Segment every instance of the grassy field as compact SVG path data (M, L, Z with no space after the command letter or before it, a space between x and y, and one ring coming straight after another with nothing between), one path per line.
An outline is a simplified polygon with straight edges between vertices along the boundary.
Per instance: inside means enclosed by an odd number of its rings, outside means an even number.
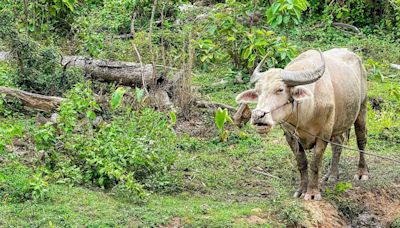
M176 186L171 186L171 190L164 193L154 193L144 199L138 199L122 192L90 187L50 183L48 189L48 197L42 201L29 200L24 202L0 201L0 227L75 227L79 226L96 227L180 227L243 227L252 226L271 227L328 225L344 223L362 227L364 221L377 225L381 224L399 227L400 211L400 170L398 164L373 157L367 158L372 179L367 182L353 181L352 177L356 171L358 156L356 152L344 150L340 166L341 170L339 184L331 183L324 184L323 192L324 202L314 204L326 209L324 217L320 218L314 213L313 206L298 199L293 199L292 194L297 186L298 176L295 160L285 140L281 129L275 128L266 138L256 134L251 126L240 129L230 127L229 141L223 143L219 142L217 129L214 127L213 112L208 110L196 110L192 118L188 120L178 119L178 125L187 122L194 121L198 123L195 127L181 129L177 159L171 173L181 178ZM351 37L345 33L336 35L337 41L325 41L307 40L309 37L324 38L323 31L313 33L306 30L300 30L301 35L294 34L291 42L295 43L303 50L310 48L319 48L325 51L328 47L341 46L353 48L363 47L364 52L359 52L366 59L372 58L381 63L382 72L387 78L382 82L376 79L369 80L369 98L383 98L382 112L370 110L368 119L369 127L367 149L381 155L400 159L400 141L399 100L389 92L400 84L400 73L389 68L387 64L399 58L400 48L387 41L371 42L362 37ZM237 84L235 80L236 74L226 66L216 66L206 70L196 69L194 81L202 98L235 106L234 99L238 93L250 87L250 84ZM6 121L20 122L25 125L34 124L34 117L27 123L22 116L11 116ZM332 152L328 147L324 159L324 174L327 170ZM254 169L263 171L278 177L277 179L254 173ZM355 139L353 131L348 146L355 147ZM21 153L19 159L29 153ZM380 40L374 36L371 40Z

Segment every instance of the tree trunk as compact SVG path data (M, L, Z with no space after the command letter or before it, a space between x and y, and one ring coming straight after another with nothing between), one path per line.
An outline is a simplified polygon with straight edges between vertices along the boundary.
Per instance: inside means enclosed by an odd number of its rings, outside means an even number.
M0 94L6 94L7 97L10 97L18 99L26 106L40 111L52 111L56 109L60 104L61 102L65 100L64 98L51 96L46 96L38 94L28 92L17 89L4 87L0 87Z
M154 71L152 64L144 64L142 69L141 64L128 62L117 61L99 60L91 58L87 58L82 56L64 56L61 61L61 64L65 67L76 67L81 68L89 75L93 78L100 81L111 82L116 82L122 85L142 87L143 84L149 85L154 84L158 80L157 76L153 79Z
M136 63L119 61L103 60L99 60L87 57L79 56L63 56L61 60L60 59L60 64L65 67L77 67L83 69L87 75L91 76L94 80L109 82L116 82L121 85L141 87L145 84L146 85L151 85L156 83L162 77L161 74L157 75L155 74L153 66L150 64L143 64L142 68L140 63ZM13 57L7 52L0 52L0 61L4 61L9 59Z

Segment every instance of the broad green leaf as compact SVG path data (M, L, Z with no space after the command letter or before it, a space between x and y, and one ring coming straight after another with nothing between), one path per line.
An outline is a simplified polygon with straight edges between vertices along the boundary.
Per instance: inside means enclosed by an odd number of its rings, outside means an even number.
M124 88L122 87L120 87L115 90L116 91L112 94L111 105L112 109L115 109L121 104L123 96L125 93L126 92Z
M226 122L225 118L225 114L221 108L219 108L216 110L215 119L215 123L218 129L222 130L224 126L225 120Z
M285 15L283 19L284 24L288 24L289 20L290 20L290 16L289 15Z
M277 24L280 25L282 23L283 19L282 15L279 15L277 18Z
M271 6L272 10L272 13L273 15L277 13L279 8L280 8L281 4L282 3L277 2L275 3Z
M144 89L138 88L136 86L135 91L135 96L137 100L139 103L142 102L144 95Z
M92 120L96 119L96 114L91 110L90 110L86 112L86 117L91 120Z
M296 15L298 20L302 19L301 18L301 11L300 11L296 9L294 9L294 11Z
M224 109L225 117L226 120L233 125L234 125L234 123L230 116L229 115L228 110L226 109Z
M236 38L233 36L229 36L227 39L227 41L236 41Z
M253 45L251 45L247 48L246 48L242 55L242 59L248 59L248 58L250 55L252 51L253 47Z
M175 125L177 120L176 113L173 111L172 110L169 114L172 126L173 125Z

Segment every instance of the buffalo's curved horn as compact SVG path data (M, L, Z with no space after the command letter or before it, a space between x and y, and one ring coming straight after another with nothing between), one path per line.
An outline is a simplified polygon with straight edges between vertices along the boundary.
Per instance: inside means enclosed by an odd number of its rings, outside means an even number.
M262 66L265 62L267 58L268 55L267 54L257 66L253 72L253 73L250 79L250 83L252 83L252 84L259 80L262 75L265 72L260 72L260 70Z
M319 51L320 56L321 60L321 65L317 68L313 70L299 71L292 71L282 70L281 75L282 80L289 86L292 86L303 85L312 83L316 81L324 74L325 70L325 60L323 54Z

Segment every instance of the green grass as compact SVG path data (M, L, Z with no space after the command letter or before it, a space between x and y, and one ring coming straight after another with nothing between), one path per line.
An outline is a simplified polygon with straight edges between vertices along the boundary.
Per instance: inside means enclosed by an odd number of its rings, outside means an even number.
M79 187L71 187L52 185L49 199L42 203L37 203L29 201L22 203L2 204L0 214L1 218L0 223L1 227L20 226L44 227L53 225L57 227L64 226L76 226L83 225L91 227L128 226L133 227L140 226L144 226L148 227L163 224L167 224L175 217L179 217L184 224L195 226L217 226L222 227L228 225L234 225L235 221L252 214L251 210L254 208L260 208L264 211L268 210L268 204L264 202L221 201L210 196L199 195L183 194L172 196L152 195L146 202L140 203L130 202L102 192L98 190L92 190ZM272 224L276 224L276 222L269 218L268 223Z

